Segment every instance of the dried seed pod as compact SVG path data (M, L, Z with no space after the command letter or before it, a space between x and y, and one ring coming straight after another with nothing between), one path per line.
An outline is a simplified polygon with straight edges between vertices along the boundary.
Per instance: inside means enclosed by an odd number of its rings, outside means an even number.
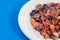
M39 10L41 8L41 4L39 4L36 6L36 10Z
M60 20L60 16L58 16L57 19Z
M59 36L60 35L56 32L54 32L53 35L58 38Z

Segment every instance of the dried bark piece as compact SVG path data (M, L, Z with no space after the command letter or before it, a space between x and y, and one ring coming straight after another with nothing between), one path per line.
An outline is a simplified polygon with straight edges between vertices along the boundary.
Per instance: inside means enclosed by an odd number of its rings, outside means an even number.
M59 14L58 10L51 10L50 16L51 16L57 19L57 18Z

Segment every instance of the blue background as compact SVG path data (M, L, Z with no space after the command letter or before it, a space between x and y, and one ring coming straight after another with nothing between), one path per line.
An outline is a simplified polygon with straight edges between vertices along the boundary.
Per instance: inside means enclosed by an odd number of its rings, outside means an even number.
M29 40L22 32L19 27L18 22L18 17L19 11L23 5L27 2L29 1L27 0L0 0L0 40Z

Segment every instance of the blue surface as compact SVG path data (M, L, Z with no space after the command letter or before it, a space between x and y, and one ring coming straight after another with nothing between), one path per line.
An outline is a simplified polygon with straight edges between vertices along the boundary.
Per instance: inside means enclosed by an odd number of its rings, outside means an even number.
M18 15L19 11L23 5L27 2L29 1L27 0L0 0L0 40L29 40L22 32L19 27L18 22Z

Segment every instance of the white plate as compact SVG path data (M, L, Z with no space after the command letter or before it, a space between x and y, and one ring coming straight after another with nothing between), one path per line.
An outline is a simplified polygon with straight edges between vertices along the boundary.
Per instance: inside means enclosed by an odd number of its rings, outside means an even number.
M47 3L53 2L57 3L55 2L60 2L60 0L32 0L28 2L21 8L21 9L18 16L18 22L21 29L24 34L31 40L45 40L40 34L39 32L35 31L30 23L30 13L34 8L35 10L35 6L40 3L42 4Z

